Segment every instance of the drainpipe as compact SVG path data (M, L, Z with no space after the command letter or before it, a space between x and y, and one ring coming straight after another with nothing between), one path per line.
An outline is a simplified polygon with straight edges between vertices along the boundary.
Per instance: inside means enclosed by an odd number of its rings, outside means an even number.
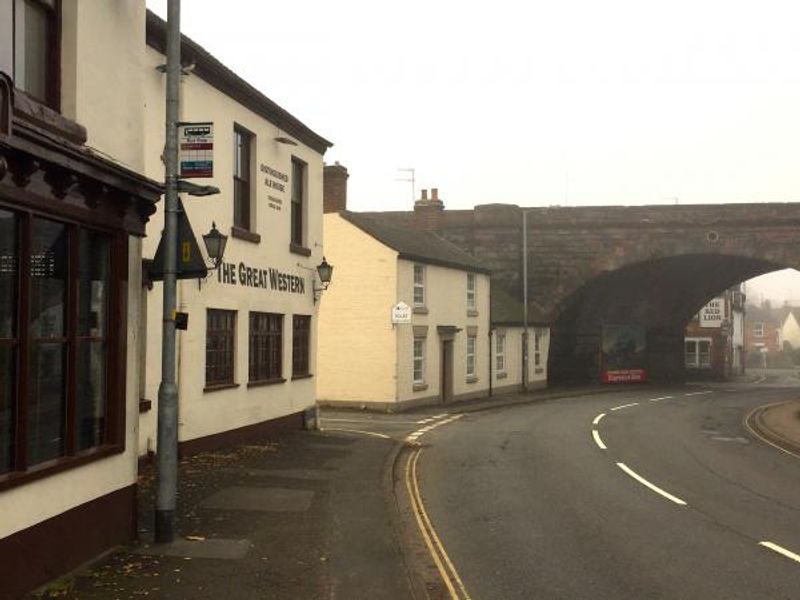
M489 350L488 357L488 385L489 383L488 394L491 398L493 394L492 363L492 331L493 331L491 288L492 290L491 275L489 275L489 316L488 320L489 324L488 339Z
M528 255L527 232L527 211L523 207L522 220L523 270L523 340L522 363L522 384L523 392L527 392L529 383L528 360Z

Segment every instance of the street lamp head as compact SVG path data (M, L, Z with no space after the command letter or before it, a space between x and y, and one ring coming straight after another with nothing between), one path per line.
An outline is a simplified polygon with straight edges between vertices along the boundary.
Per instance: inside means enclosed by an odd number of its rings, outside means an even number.
M331 281L332 277L333 266L329 265L324 256L322 262L317 267L317 271L321 282L323 286L323 289L327 289Z
M218 268L222 261L224 254L227 241L227 237L219 232L216 227L214 222L212 222L212 227L210 231L202 236L210 260L212 261L214 269Z

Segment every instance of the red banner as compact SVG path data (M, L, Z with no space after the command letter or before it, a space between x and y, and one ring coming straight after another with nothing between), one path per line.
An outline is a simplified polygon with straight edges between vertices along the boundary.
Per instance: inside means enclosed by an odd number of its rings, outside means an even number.
M602 380L606 383L619 383L642 382L647 381L647 372L643 369L622 369L618 370L602 371Z

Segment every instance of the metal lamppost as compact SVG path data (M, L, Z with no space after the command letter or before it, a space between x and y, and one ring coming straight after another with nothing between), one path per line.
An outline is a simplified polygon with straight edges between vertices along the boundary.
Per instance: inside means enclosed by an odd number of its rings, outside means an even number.
M168 0L167 7L166 89L165 160L165 202L163 307L162 326L162 378L158 392L157 471L157 482L155 516L155 542L168 543L174 540L174 517L177 493L177 462L178 394L175 371L176 359L175 328L177 252L178 172L178 138L180 66L180 0Z

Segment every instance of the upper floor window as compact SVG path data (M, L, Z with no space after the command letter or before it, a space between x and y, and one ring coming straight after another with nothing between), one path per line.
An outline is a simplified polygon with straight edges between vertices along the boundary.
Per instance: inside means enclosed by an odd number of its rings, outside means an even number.
M251 205L251 158L252 134L236 126L234 130L234 156L233 175L234 227L249 231L253 229Z
M425 269L423 265L415 264L413 267L413 305L420 307L425 305Z
M762 322L757 322L753 324L753 333L754 337L764 337L764 323Z
M292 161L291 220L291 244L300 247L305 247L305 212L306 184L305 180L306 174L306 164L293 156Z
M59 109L60 80L59 57L59 20L60 0L14 0L14 39L13 54L15 87L23 90L31 96L55 109Z
M467 273L467 308L473 311L476 307L476 275L473 273Z

